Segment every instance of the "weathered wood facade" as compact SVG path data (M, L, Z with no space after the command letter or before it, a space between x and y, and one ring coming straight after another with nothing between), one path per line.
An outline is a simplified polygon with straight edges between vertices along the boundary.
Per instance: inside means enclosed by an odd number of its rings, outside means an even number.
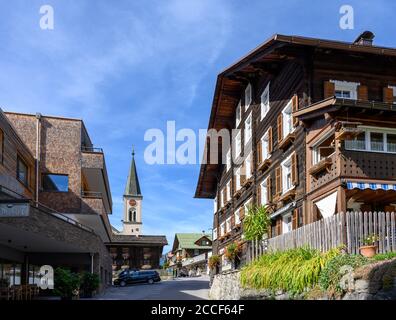
M276 35L257 49L221 73L218 77L208 129L242 129L241 139L237 138L231 145L232 154L241 149L242 164L236 156L230 166L219 142L220 164L202 164L195 197L215 198L214 223L214 253L222 254L228 243L241 238L244 217L248 203L266 205L272 219L271 238L322 218L327 214L349 210L387 210L393 208L396 191L349 188L351 182L377 183L386 185L385 190L395 182L393 170L396 159L396 147L392 130L395 126L394 89L396 82L396 50L371 46L369 42L351 43ZM387 153L381 152L348 150L345 145L362 144L351 132L357 133L363 127L379 127L384 133L384 142L392 151ZM251 142L245 144L244 137L251 116ZM252 154L250 175L243 168L249 167L245 161ZM382 143L375 141L375 148L380 148ZM242 167L242 180L238 175ZM238 189L240 179L244 185ZM266 105L267 94L270 101ZM377 134L372 139L380 139ZM391 130L387 134L385 128ZM241 147L235 147L240 142Z

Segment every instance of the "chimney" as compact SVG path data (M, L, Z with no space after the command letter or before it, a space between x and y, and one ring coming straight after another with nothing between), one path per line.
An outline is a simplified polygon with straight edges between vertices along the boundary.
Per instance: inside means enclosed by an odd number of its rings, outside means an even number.
M371 31L363 31L365 32L361 33L353 43L355 45L368 46L372 46L373 40L375 36Z

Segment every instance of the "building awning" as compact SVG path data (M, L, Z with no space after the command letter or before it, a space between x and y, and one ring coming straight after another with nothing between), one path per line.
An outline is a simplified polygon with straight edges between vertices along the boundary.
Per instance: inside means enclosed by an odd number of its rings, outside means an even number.
M316 202L315 203L315 204L318 208L323 218L327 218L333 215L334 215L336 209L337 195L337 191Z
M392 190L396 191L396 184L382 184L378 183L362 182L347 182L346 185L348 190L357 189L363 190L367 189L376 190Z
M295 208L296 204L295 200L294 202L289 203L283 207L274 212L275 213L270 214L270 218L273 219L280 215L289 211Z

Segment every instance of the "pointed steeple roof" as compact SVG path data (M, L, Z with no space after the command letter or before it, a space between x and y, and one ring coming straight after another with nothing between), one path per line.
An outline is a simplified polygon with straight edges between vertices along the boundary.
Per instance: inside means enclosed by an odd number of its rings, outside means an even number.
M132 154L132 159L127 182L125 190L124 195L131 196L142 196L138 178L135 161L134 157L135 153L133 149Z

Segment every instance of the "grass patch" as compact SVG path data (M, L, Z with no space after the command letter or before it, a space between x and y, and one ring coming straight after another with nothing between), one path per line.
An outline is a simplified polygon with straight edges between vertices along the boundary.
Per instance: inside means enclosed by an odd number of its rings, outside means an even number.
M372 260L377 261L390 260L394 258L396 258L396 252L387 252L389 253L384 253L375 255L372 259Z
M241 271L241 282L242 286L257 289L267 289L272 291L281 290L286 291L292 294L298 294L314 287L318 284L321 272L329 261L340 254L340 249L334 249L326 253L322 253L317 250L306 248L298 248L280 252L269 253L262 256L257 260L245 267Z

